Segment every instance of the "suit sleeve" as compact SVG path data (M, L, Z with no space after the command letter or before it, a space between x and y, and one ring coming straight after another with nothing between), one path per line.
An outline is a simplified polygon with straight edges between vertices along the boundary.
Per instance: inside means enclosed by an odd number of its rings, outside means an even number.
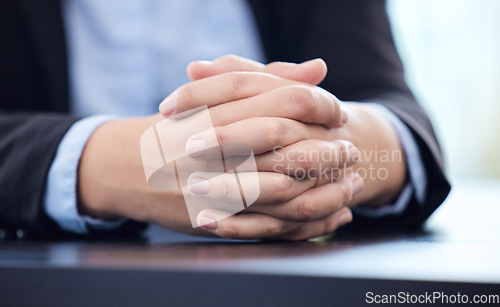
M29 1L5 0L0 3L0 94L0 237L13 237L18 229L29 237L61 238L71 236L60 228L46 213L43 205L47 176L59 144L66 132L78 118L65 114L68 110L68 88L65 37L61 14L60 1ZM90 236L128 236L136 234L145 226L139 223L129 222L112 232L100 234L91 232Z
M35 115L29 114L14 114L2 113L0 117L0 159L2 166L0 170L0 226L10 232L20 229L44 236L51 236L61 232L59 228L44 212L42 204L47 174L59 143L66 131L77 119L66 115L44 114Z
M47 175L58 147L60 141L71 126L78 118L62 114L12 114L1 113L0 118L0 159L1 163L0 174L0 228L12 236L17 230L21 229L25 236L32 237L55 238L76 238L80 236L63 231L46 213L43 204ZM98 237L135 236L144 228L144 224L131 221L113 231L100 233L96 232L90 232L89 237Z
M255 0L250 2L254 10L269 61L280 60L298 62L319 57L325 60L329 68L328 76L321 85L343 101L374 102L383 105L399 117L410 130L418 146L427 175L427 188L422 202L417 202L414 196L402 214L374 219L355 215L353 223L347 227L358 229L414 229L420 227L427 217L444 201L450 190L450 186L445 176L442 155L429 118L412 94L405 81L403 67L394 43L385 6L385 0L348 0L274 1L270 4L263 1Z

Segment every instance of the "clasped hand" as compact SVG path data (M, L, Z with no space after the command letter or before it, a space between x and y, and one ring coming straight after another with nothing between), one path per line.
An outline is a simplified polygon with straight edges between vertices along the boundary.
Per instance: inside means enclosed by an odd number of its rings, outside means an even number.
M188 67L188 74L192 81L178 88L160 104L160 114L144 117L116 120L101 125L88 140L81 158L78 173L79 213L103 219L126 218L156 224L178 231L199 235L214 235L226 238L251 239L301 240L330 233L353 219L349 208L355 205L380 206L394 199L402 188L406 175L405 161L368 161L360 154L366 150L402 150L398 137L391 124L368 105L357 103L341 102L333 95L317 86L325 77L327 72L326 64L320 59L297 64L277 62L266 65L234 56L226 56L210 62L193 62ZM186 145L187 153L200 159L209 158L198 155L207 145L216 141L223 149L226 143L240 143L251 147L254 152L260 185L259 199L244 210L225 219L218 220L219 211L205 210L197 216L203 227L193 229L181 191L160 191L149 187L145 179L140 152L139 140L143 132L166 117L201 106L207 106L212 120L217 140L210 140L202 133L192 136ZM215 199L223 199L228 196L226 176L215 176L188 186L193 195ZM387 169L387 178L361 178L356 170L369 167Z
M260 195L257 201L238 215L220 220L221 211L207 210L200 212L198 220L204 229L223 237L249 239L254 238L303 239L328 233L349 222L353 218L347 206L354 195L363 190L363 180L354 172L345 170L359 160L359 151L350 141L334 139L331 129L340 128L348 122L348 115L342 108L342 103L333 95L317 86L326 75L326 64L321 60L313 60L301 64L281 63L277 62L265 65L235 56L226 56L211 62L192 62L188 68L188 74L193 82L183 85L166 98L159 107L161 114L168 116L201 106L208 106L215 129L216 140L222 148L225 144L240 143L251 147L255 153L260 185ZM231 175L224 175L213 177L199 172L194 175L198 178L209 178L188 186L192 194L213 199L225 199L231 196L229 190ZM214 140L208 140L209 134L201 133L191 137L186 146L187 153L199 159L210 159L198 154L204 150L208 144L214 144ZM240 173L240 182L245 183L246 173Z

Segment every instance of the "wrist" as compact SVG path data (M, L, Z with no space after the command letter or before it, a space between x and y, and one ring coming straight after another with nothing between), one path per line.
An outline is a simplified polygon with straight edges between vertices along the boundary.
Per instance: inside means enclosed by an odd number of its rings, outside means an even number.
M81 214L100 219L113 219L125 217L130 217L126 209L134 206L147 196L149 187L145 181L140 154L139 141L141 133L161 118L157 116L150 117L116 120L105 123L97 128L89 139L83 151L78 168L77 190L78 200L78 209Z
M371 106L366 104L351 102L346 102L343 106L349 115L349 121L344 127L333 131L335 138L345 139L350 141L360 150L361 156L360 160L352 167L365 181L365 189L353 199L352 205L360 205L373 207L377 207L388 203L395 199L403 188L406 176L406 164L404 152L395 129L388 120L381 115Z

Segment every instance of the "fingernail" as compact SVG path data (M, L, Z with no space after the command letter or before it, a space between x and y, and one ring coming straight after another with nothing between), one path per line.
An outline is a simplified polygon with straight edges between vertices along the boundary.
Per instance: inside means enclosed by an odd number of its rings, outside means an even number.
M201 181L193 183L194 184L188 184L188 190L191 194L196 195L206 195L209 193L210 189L210 184L208 180L202 179L200 177Z
M196 61L197 64L205 65L209 65L212 64L212 61L202 60Z
M159 112L164 115L169 115L174 112L176 100L176 93L174 92L163 100L160 104L159 107Z
M198 225L203 229L209 231L215 231L217 228L217 221L211 217L209 216L203 215L199 214L201 215L198 215L197 220Z
M315 58L317 59L313 59L305 61L299 64L299 65L303 65L303 64L307 65L307 64L316 62L320 61L324 61L320 58Z
M339 214L338 221L338 225L339 227L349 223L352 221L352 214L350 210L342 210Z
M341 121L342 125L345 125L347 123L348 119L348 114L345 110L341 108L340 111L341 109Z
M364 187L364 182L362 178L356 173L353 176L353 180L352 185L353 195L355 195L362 191Z
M207 150L206 142L204 139L196 138L194 139L189 139L187 143L186 144L186 149L185 147L186 152L190 157L194 158L198 158L202 157L206 155L206 148Z
M353 146L350 146L348 154L349 154L349 158L348 160L354 163L358 162L360 159L360 150Z

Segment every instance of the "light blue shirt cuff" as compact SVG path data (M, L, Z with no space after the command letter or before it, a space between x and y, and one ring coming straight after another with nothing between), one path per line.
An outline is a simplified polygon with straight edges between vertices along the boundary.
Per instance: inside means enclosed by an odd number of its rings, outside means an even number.
M395 129L402 145L405 155L410 182L406 184L396 201L392 204L388 204L384 206L377 208L357 207L353 209L357 214L375 218L390 215L398 215L404 212L410 201L413 193L419 205L423 203L424 198L427 186L427 177L423 162L416 142L409 128L392 112L384 106L374 103L369 103L374 109L391 123Z
M99 115L85 118L74 123L66 133L59 145L48 174L44 201L44 205L46 212L63 230L78 234L88 234L88 227L98 230L104 230L116 228L124 222L124 219L109 221L102 220L80 215L77 209L77 195L76 191L77 183L77 172L80 158L87 141L96 128L102 124L117 117L109 115Z

